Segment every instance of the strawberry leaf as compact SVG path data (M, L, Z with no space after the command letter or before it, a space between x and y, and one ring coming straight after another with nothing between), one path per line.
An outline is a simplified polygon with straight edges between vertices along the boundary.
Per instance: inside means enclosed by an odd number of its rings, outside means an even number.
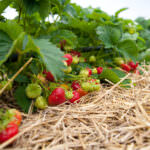
M63 69L65 69L65 67L63 63L63 60L66 60L63 58L64 54L64 53L60 51L61 50L56 47L56 46L49 42L49 40L45 39L34 39L34 43L39 47L40 51L40 53L39 53L41 56L43 61L47 68L47 70L51 71L51 72L54 76L57 81L58 78L62 78L64 74L62 70Z
M0 14L3 13L4 10L8 7L11 2L11 0L1 0L0 3Z
M1 30L0 31L0 65L4 62L5 62L12 52L12 49L10 49L12 45L13 42L7 33L6 33Z
M120 13L128 9L129 8L121 8L123 9L119 9L115 14L116 19L118 17Z
M31 100L27 98L25 91L26 86L21 86L17 88L14 94L14 96L18 105L20 106L23 111L27 113L31 104Z
M131 59L134 61L137 59L138 53L137 47L135 42L132 40L125 40L121 42L118 44L118 49L116 49L126 57L124 58Z
M118 75L112 70L108 68L103 68L103 70L101 74L99 76L100 79L106 79L112 82L112 83L116 83L120 81L120 79Z
M53 31L50 36L50 39L52 43L56 44L60 42L61 40L65 40L68 42L66 43L73 47L75 47L75 46L77 43L77 37L72 31L66 30L55 30L57 31Z
M115 25L117 26L111 25L107 25L105 26L101 26L97 27L96 31L97 31L98 36L99 40L101 40L104 44L106 49L107 48L114 48L115 45L117 45L119 40L121 39L122 35L122 31L120 27L120 26Z

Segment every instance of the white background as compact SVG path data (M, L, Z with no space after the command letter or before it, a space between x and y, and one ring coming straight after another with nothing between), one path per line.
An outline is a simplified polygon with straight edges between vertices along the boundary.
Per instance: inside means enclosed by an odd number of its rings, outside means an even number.
M74 2L82 6L82 7L86 7L90 6L95 7L93 8L99 7L104 11L111 15L115 13L115 12L121 8L128 7L126 8L130 8L124 12L123 12L119 15L124 18L136 19L137 17L141 16L146 18L150 18L150 0L71 0L71 2ZM13 19L17 14L14 9L8 8L7 8L4 13L4 16L9 19Z

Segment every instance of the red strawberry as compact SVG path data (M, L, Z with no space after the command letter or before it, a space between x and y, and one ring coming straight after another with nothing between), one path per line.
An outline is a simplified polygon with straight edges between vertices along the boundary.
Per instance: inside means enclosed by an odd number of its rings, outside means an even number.
M56 88L56 89L52 91L52 92L49 96L48 101L49 105L53 105L52 106L61 104L65 102L66 101L65 96L65 90L62 88Z
M81 55L81 53L73 50L70 52L73 56L76 56L80 57Z
M103 70L103 68L102 67L98 67L97 70L97 74L101 74Z
M129 65L125 64L121 64L121 68L126 71L129 72L131 71L131 69Z
M74 90L76 90L80 88L81 87L79 83L76 81L74 81L71 86L73 89Z
M138 62L136 62L136 64L132 61L131 61L127 64L132 68L130 69L135 70L138 66Z
M44 69L43 74L46 74L48 72L45 70Z
M87 69L89 73L88 77L89 75L89 78L92 74L92 70L88 68Z
M2 143L8 140L14 136L18 133L18 125L13 123L11 123L7 125L6 129L1 132L0 133L0 143Z
M72 56L70 54L65 54L63 57L68 59L64 61L66 61L68 66L71 65L71 64L73 60Z
M46 79L52 82L54 82L55 81L54 77L51 72L47 72L46 75Z
M46 79L52 82L56 81L55 80L54 77L50 71L46 72L48 71L44 70L43 73L44 74L46 75Z
M72 99L68 100L72 103L74 103L76 101L79 102L80 96L80 95L77 91L73 91L73 95L74 95ZM79 101L77 101L77 100L78 100Z

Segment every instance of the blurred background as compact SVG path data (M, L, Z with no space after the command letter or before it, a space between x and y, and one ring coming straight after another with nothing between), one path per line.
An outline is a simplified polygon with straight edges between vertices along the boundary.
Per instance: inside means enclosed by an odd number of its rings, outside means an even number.
M121 8L127 8L129 9L122 13L121 12L120 17L131 19L136 19L138 17L145 17L146 19L150 18L150 12L149 8L150 4L150 0L71 0L71 2L78 4L83 7L88 7L90 6L95 8L98 7L102 9L102 10L106 12L110 15L112 15L118 10ZM13 9L9 7L5 10L5 11L3 15L5 15L3 16L9 19L12 19L17 16L17 12Z

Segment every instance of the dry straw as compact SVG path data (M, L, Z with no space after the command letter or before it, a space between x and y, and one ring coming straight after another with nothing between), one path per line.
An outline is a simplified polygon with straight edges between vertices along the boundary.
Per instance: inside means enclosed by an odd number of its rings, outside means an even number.
M12 139L3 144L0 145L0 149L23 150L90 150L100 150L98 149L107 150L150 150L150 71L150 67L144 66L148 68L143 70L144 74L140 76L136 75L127 75L123 80L129 76L132 78L131 88L129 89L121 88L116 84L110 87L102 86L102 89L98 92L91 93L81 99L80 103L76 104L65 104L55 107L48 107L45 111L40 111L36 114L24 115L24 119L21 127L20 128L20 133ZM7 146L15 139L17 140L11 146ZM145 71L148 69L149 71Z

